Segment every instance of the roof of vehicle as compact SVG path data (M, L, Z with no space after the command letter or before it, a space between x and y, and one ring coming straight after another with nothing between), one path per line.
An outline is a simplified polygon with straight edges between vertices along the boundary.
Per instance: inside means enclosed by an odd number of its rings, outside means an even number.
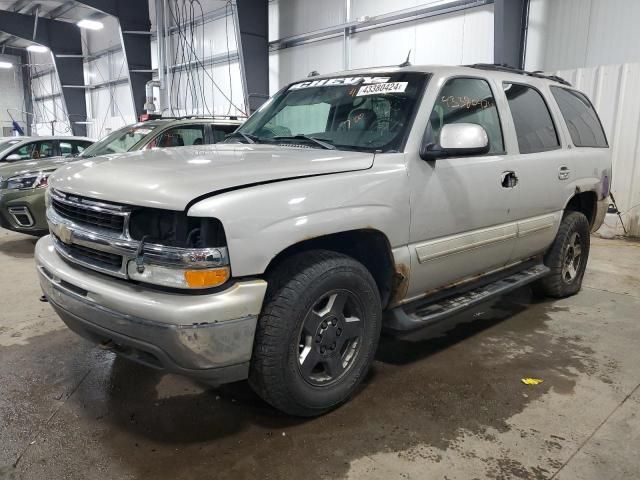
M161 118L156 118L137 123L136 125L156 125L154 126L181 124L193 124L210 123L216 125L241 125L245 119L224 118L212 117L165 117Z
M495 78L499 80L507 80L531 83L536 83L540 81L555 83L571 87L570 83L558 76L543 74L545 73L539 71L531 72L517 69L503 65L485 64L475 64L463 66L429 65L386 66L348 70L319 75L314 75L298 80L294 83L330 78L341 76L366 75L402 72L412 72L438 74L444 76L459 75L478 76L479 73L489 78Z
M3 137L0 140L2 142L13 140L18 140L22 142L29 141L54 140L70 140L68 139L84 140L94 142L95 140L91 138L82 136L19 136L15 137Z

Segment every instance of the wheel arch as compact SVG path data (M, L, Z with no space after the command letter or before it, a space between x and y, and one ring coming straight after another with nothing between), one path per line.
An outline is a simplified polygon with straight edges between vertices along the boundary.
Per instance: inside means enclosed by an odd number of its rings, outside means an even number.
M565 212L570 211L576 211L584 214L589 222L591 228L596 220L597 212L598 197L596 191L580 191L577 187L575 193L570 198L566 204L564 210Z
M306 251L319 249L333 251L349 256L363 264L371 274L377 284L382 302L383 309L395 295L396 286L395 277L395 264L390 243L386 235L379 230L366 228L344 231L320 236L303 240L287 247L272 258L265 271L265 275L269 276L284 260L295 254Z

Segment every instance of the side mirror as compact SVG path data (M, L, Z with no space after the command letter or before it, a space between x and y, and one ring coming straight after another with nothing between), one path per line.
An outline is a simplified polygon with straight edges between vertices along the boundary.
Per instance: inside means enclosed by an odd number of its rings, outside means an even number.
M442 127L438 144L429 143L423 142L420 151L420 157L425 160L433 160L439 158L454 156L467 156L480 155L488 153L490 148L488 136L485 130L481 125L470 123L459 123L455 124L447 124Z
M7 161L15 161L20 160L23 158L18 154L10 154L12 155L8 155L5 159Z

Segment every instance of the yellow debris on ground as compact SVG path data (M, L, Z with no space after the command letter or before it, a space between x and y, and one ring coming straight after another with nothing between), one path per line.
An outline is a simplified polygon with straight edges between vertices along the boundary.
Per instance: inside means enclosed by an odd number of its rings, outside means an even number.
M534 378L522 378L521 380L523 384L528 385L537 385L543 382L543 380L542 379Z

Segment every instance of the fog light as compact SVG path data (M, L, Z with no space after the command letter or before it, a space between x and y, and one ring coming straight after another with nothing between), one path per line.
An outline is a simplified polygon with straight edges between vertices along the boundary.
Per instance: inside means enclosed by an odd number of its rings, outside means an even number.
M190 288L212 288L224 284L229 278L229 267L221 267L221 268L197 270L186 270L184 273L184 277L187 284Z

